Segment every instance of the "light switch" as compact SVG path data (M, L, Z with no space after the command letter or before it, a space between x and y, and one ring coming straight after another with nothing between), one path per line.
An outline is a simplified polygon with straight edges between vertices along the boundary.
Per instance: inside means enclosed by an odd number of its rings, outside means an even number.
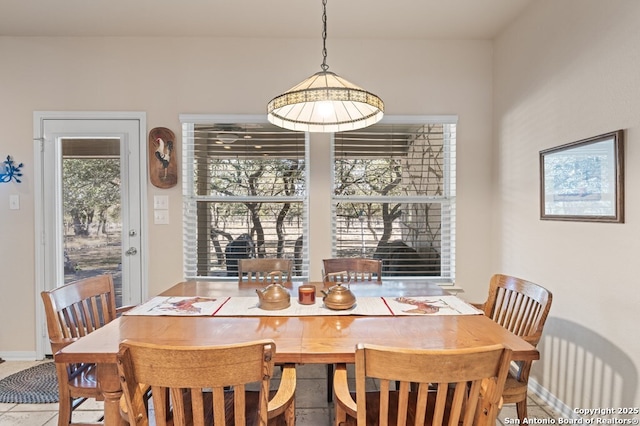
M167 195L154 195L154 209L168 210L169 206L169 200Z
M9 208L12 210L19 210L20 208L20 202L19 195L17 194L11 194L9 200Z
M169 211L167 210L154 210L154 224L163 225L169 224Z

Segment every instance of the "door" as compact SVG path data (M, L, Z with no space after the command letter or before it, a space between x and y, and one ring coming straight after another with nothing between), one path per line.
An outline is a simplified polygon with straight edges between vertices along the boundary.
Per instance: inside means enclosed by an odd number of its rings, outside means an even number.
M37 246L38 292L48 290L80 278L106 273L113 274L117 306L140 303L146 290L143 244L145 240L142 221L144 208L143 184L146 180L146 158L144 154L144 117L54 117L44 114L37 118L40 133L35 142L39 147L40 177L36 179L40 184L35 198L42 204L35 209L41 228ZM39 357L50 352L42 303L38 300L41 350L37 348ZM38 215L38 211L47 213Z

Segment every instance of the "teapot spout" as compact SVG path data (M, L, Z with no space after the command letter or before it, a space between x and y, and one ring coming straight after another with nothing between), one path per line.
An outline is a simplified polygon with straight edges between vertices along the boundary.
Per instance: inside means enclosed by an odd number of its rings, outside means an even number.
M257 289L255 290L257 294L260 301L262 302L264 297L263 293L261 293L263 292L259 290L261 289Z

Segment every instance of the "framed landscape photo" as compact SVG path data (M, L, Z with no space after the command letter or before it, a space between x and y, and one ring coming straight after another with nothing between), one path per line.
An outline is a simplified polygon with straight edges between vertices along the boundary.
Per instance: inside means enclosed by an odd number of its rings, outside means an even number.
M605 222L624 223L624 175L623 130L613 132L540 151L541 211L541 219L551 220Z

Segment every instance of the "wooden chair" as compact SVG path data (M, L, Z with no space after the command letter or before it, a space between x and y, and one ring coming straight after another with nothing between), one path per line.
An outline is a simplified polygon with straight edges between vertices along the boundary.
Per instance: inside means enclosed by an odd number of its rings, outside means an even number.
M43 291L41 295L44 305L51 348L54 355L62 348L110 322L131 306L116 308L114 284L111 275L106 274L79 280L49 291ZM58 422L59 426L72 424L72 411L88 398L102 400L102 392L96 387L95 364L64 364L56 363L57 376L59 387L59 411Z
M487 300L482 304L473 304L483 310L485 315L534 346L539 343L552 302L552 293L540 285L518 278L506 275L496 274L491 278ZM504 388L503 397L504 403L516 403L517 413L521 424L527 416L527 400L528 380L532 363L533 362L514 362L516 369L510 373Z
M332 258L323 260L323 265L324 269L323 273L324 281L331 282L352 282L375 281L379 283L382 281L382 260L363 258Z
M475 425L495 425L500 406L502 389L506 380L511 358L511 351L499 345L453 350L418 350L358 344L356 348L355 371L355 394L348 387L346 364L338 364L335 374L336 415L335 426L356 425L360 426L381 425ZM379 391L366 391L366 378L372 378L379 381ZM394 381L398 383L395 391L391 385Z
M329 259L323 259L323 280L326 283L339 282L345 283L372 282L382 283L382 260L363 258L331 258ZM332 395L333 389L333 364L327 364L327 402L333 401Z
M292 272L292 262L290 259L274 258L255 258L253 259L240 259L238 263L238 275L239 283L243 283L266 284L274 282L282 284L286 282L291 282Z
M145 408L143 388L151 386L156 425L212 425L216 426L233 425L295 425L295 404L294 400L296 379L295 366L285 364L277 392L269 390L274 367L275 343L271 340L263 340L225 346L184 347L159 345L124 340L120 345L117 362L130 424L149 425L150 421ZM260 391L247 391L248 384L257 384Z

